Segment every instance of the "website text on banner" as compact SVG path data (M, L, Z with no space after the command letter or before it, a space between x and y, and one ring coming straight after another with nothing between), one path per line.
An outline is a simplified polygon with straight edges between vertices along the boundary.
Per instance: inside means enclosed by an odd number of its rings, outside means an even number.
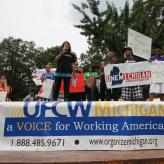
M67 150L131 150L154 149L164 149L164 104L157 102L111 102L106 102L26 102L0 103L0 122L1 126L0 135L0 150L13 150L18 151L22 150L37 151L37 150L44 151Z
M152 39L138 32L131 29L128 29L128 47L131 47L133 51L134 55L138 56L142 58L144 58L148 60L150 59L151 55Z

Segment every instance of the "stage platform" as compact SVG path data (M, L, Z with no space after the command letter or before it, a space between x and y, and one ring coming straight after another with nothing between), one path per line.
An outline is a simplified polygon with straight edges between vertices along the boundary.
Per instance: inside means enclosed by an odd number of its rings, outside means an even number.
M24 151L20 152L14 151L15 152L7 151L1 151L0 154L0 163L9 164L23 163L24 164L47 164L66 163L70 163L101 164L152 164L163 164L164 162L164 150L139 150L137 151L63 151L43 152L34 152Z

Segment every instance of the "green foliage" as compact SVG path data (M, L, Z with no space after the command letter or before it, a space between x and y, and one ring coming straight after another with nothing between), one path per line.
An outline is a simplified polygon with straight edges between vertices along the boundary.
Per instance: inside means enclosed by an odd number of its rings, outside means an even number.
M82 18L79 25L74 26L81 29L81 34L87 37L88 45L89 43L89 48L86 54L81 54L81 61L83 65L95 63L100 63L103 58L106 51L111 50L115 51L118 56L122 57L121 51L127 41L127 36L128 28L132 28L132 29L142 33L152 38L153 40L153 46L156 44L164 45L164 7L163 9L164 4L163 0L135 0L131 9L130 10L128 1L125 2L125 6L119 13L114 5L107 2L105 11L100 11L100 1L96 0L87 0L86 3L81 3L81 7L73 4L73 8L82 14Z
M0 61L1 73L2 73L6 74L8 77L13 89L13 94L12 99L17 100L19 96L19 92L20 93L25 90L30 86L33 85L32 78L32 74L36 68L35 60L40 52L39 50L35 48L35 46L34 42L30 42L24 41L21 39L14 39L13 37L9 37L9 38L3 40L0 44L0 57L1 63Z
M41 52L43 53L38 54L36 61L36 64L37 68L43 68L47 65L46 64L50 62L51 64L52 62L53 67L56 67L56 63L53 56L56 54L58 54L60 51L60 46L56 46L54 47L48 48L45 50Z
M35 86L32 79L33 79L33 74L37 67L38 68L44 68L47 63L52 61L52 59L53 55L59 51L59 46L53 47L46 50L42 48L36 48L35 43L33 42L24 41L21 39L15 39L12 37L8 37L10 38L3 39L3 40L0 44L0 70L0 74L5 74L9 77L9 82L12 86L13 90L12 96L12 100L18 100L23 97L28 93L28 89L31 88L35 88Z

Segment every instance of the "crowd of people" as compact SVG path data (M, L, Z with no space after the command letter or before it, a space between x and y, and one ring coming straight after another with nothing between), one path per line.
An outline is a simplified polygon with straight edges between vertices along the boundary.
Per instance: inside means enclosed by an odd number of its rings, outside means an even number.
M52 64L48 63L45 68L45 73L43 73L41 77L41 81L43 82L47 79L54 80L54 85L49 99L37 98L37 100L55 101L59 98L62 80L64 85L64 98L63 96L64 101L106 101L117 101L121 100L128 101L142 101L148 99L151 101L157 96L159 97L161 101L164 101L164 83L152 84L150 85L150 89L144 90L144 88L149 88L149 86L131 86L119 88L115 88L111 89L107 88L105 79L104 68L107 64L131 63L133 63L140 61L139 58L134 55L132 48L128 47L124 48L122 53L123 57L123 60L119 60L114 51L108 51L104 60L101 64L101 66L95 66L87 68L78 65L76 56L72 52L70 43L66 40L62 45L61 53L54 55L54 59L57 63L56 73L51 73ZM76 85L76 73L84 74L84 80L83 84L85 88L83 92L70 93L69 88L71 81L73 85ZM9 96L12 92L12 88L7 83L7 77L4 75L0 75L0 91L7 91L7 100L9 100ZM150 62L155 61L164 61L163 51L161 47L156 47L154 54L150 59ZM24 98L23 101L35 101L36 99L33 91L29 91L29 95ZM143 96L145 91L147 96ZM73 79L72 82L71 78Z

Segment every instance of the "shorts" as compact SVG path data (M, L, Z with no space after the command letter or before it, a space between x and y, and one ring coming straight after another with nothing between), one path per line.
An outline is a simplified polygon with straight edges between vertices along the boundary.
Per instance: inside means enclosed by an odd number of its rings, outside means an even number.
M163 94L164 94L164 83L157 83L155 84L151 84L150 87L149 93Z
M133 86L131 87L124 87L121 89L122 93L121 96L123 100L128 101L138 101L136 100L141 101L143 98L143 93L142 86Z

